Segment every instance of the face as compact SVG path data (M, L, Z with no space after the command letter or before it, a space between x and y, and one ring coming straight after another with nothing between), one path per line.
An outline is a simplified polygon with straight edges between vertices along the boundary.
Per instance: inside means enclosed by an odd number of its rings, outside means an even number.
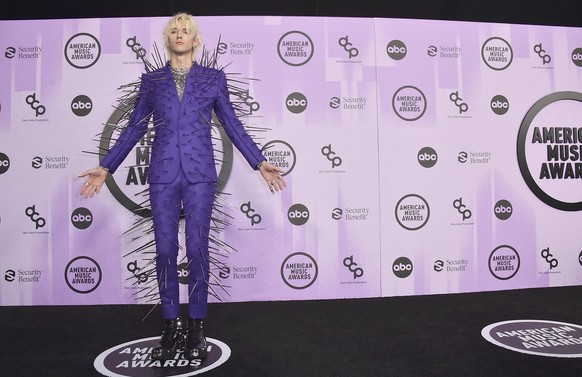
M196 47L197 40L190 29L188 28L186 24L181 22L177 22L174 26L170 27L168 35L168 47L172 54L180 55L187 54L192 54L192 50Z

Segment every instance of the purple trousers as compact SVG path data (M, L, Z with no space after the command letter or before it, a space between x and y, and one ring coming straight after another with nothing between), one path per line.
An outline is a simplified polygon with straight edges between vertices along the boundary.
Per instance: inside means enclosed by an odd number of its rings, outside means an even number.
M215 183L189 183L181 168L176 178L171 184L150 184L150 197L156 245L156 268L162 312L164 319L174 319L180 316L179 280L177 268L178 260L179 240L178 236L181 216L185 221L185 244L189 270L188 287L188 312L190 318L203 318L207 317L208 301L209 260L208 239L215 187Z

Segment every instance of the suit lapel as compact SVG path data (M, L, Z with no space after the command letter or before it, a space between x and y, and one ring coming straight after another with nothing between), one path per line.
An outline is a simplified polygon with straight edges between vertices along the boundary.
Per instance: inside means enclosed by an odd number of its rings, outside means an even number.
M182 115L187 102L189 108L198 108L199 106L198 100L196 94L196 87L199 85L197 81L201 78L199 74L197 74L200 68L199 64L194 64L190 70L186 82L182 100L180 108L180 113Z

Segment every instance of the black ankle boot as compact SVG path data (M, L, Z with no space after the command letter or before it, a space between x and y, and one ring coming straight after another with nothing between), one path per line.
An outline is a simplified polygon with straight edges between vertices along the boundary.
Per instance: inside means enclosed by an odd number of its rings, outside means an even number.
M181 320L179 319L170 319L165 321L165 328L164 328L159 347L153 348L151 356L153 360L168 360L173 359L178 351L183 347L184 341L184 337Z
M188 324L188 333L187 333L184 357L189 360L196 359L204 359L207 355L207 345L205 335L204 337L203 320L201 319L194 319L190 318Z

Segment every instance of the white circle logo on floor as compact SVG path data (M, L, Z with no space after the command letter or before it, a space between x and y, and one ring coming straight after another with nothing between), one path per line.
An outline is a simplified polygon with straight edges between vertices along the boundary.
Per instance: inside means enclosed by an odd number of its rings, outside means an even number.
M136 340L115 346L101 353L94 361L94 366L97 371L106 376L115 377L140 377L144 376L153 377L183 377L192 376L206 372L217 367L227 361L231 353L230 348L223 342L207 337L208 351L207 357L203 360L199 359L188 360L182 357L182 352L178 353L174 359L165 361L151 360L151 353L152 349L159 346L160 336Z
M582 357L582 326L574 324L560 322L540 320L511 320L492 324L485 327L481 333L484 338L495 345L518 352L542 356L572 358L577 358Z

